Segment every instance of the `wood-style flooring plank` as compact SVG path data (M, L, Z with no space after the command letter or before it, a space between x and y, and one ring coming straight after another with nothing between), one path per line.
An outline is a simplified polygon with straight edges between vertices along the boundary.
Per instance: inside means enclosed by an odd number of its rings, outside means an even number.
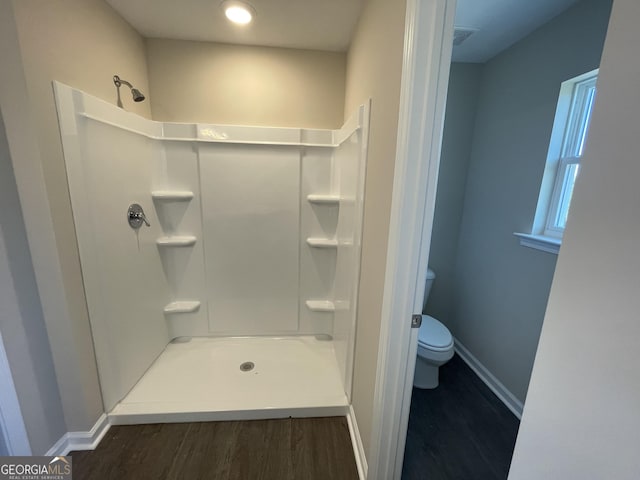
M94 452L72 452L73 460L73 472L74 478L98 478L106 480L127 479L151 480L161 478L167 478L167 473L189 429L189 424L157 424L153 425L127 426L112 427Z
M125 480L171 480L186 479L255 480L320 479L357 480L358 477L346 420L341 417L324 418L215 422L121 426L112 427L94 452L72 452L74 479Z
M431 390L422 390L414 388L413 392L402 479L409 480L505 480L507 476L519 425L519 421L461 359L456 355L451 361L441 367L439 388Z
M239 422L212 422L210 423L192 423L178 452L175 460L166 477L171 480L175 479L188 478L196 480L201 479L220 479L227 480L232 478L232 460L233 451L237 443L238 432L240 428Z
M326 419L300 419L292 424L292 439L291 450L293 454L293 478L321 479L348 479L359 480L346 420L343 416ZM307 474L313 472L312 477Z
M291 453L289 447L291 435L291 418L282 420L265 420L246 422L240 422L240 428L236 447L231 460L231 480L251 479L262 480L270 480L291 478Z

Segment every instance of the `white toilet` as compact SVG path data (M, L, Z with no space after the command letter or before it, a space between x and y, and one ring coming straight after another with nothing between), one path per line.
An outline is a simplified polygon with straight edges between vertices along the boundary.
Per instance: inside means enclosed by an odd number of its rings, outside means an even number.
M414 386L423 389L432 389L437 387L439 382L439 367L444 364L452 358L454 354L454 345L453 338L449 330L440 322L436 319L427 315L423 315L418 337L418 350L414 378ZM432 284L435 279L435 273L430 269L428 269L425 291L424 305L426 304Z

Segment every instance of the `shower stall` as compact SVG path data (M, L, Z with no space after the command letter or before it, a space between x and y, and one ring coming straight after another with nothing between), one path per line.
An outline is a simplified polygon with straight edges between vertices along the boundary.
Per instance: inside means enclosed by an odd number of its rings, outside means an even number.
M155 122L135 115L56 81L54 87L83 277L104 404L112 423L128 423L344 415L350 402L357 301L369 106L361 106L339 130L328 130ZM129 209L133 204L135 221L129 224Z

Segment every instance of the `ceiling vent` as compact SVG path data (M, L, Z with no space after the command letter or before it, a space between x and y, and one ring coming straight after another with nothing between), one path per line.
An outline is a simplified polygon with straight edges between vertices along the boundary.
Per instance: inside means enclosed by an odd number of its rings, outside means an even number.
M478 31L478 28L462 27L455 27L454 33L453 44L454 47L461 45L465 41L472 35Z

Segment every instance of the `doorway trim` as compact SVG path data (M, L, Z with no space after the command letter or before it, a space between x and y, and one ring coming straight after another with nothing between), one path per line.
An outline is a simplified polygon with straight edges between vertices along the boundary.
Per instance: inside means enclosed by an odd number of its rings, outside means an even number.
M407 0L400 105L389 236L386 265L374 403L370 458L368 478L374 480L400 479L404 454L416 356L418 330L410 327L411 314L421 313L431 236L452 47L456 0Z

